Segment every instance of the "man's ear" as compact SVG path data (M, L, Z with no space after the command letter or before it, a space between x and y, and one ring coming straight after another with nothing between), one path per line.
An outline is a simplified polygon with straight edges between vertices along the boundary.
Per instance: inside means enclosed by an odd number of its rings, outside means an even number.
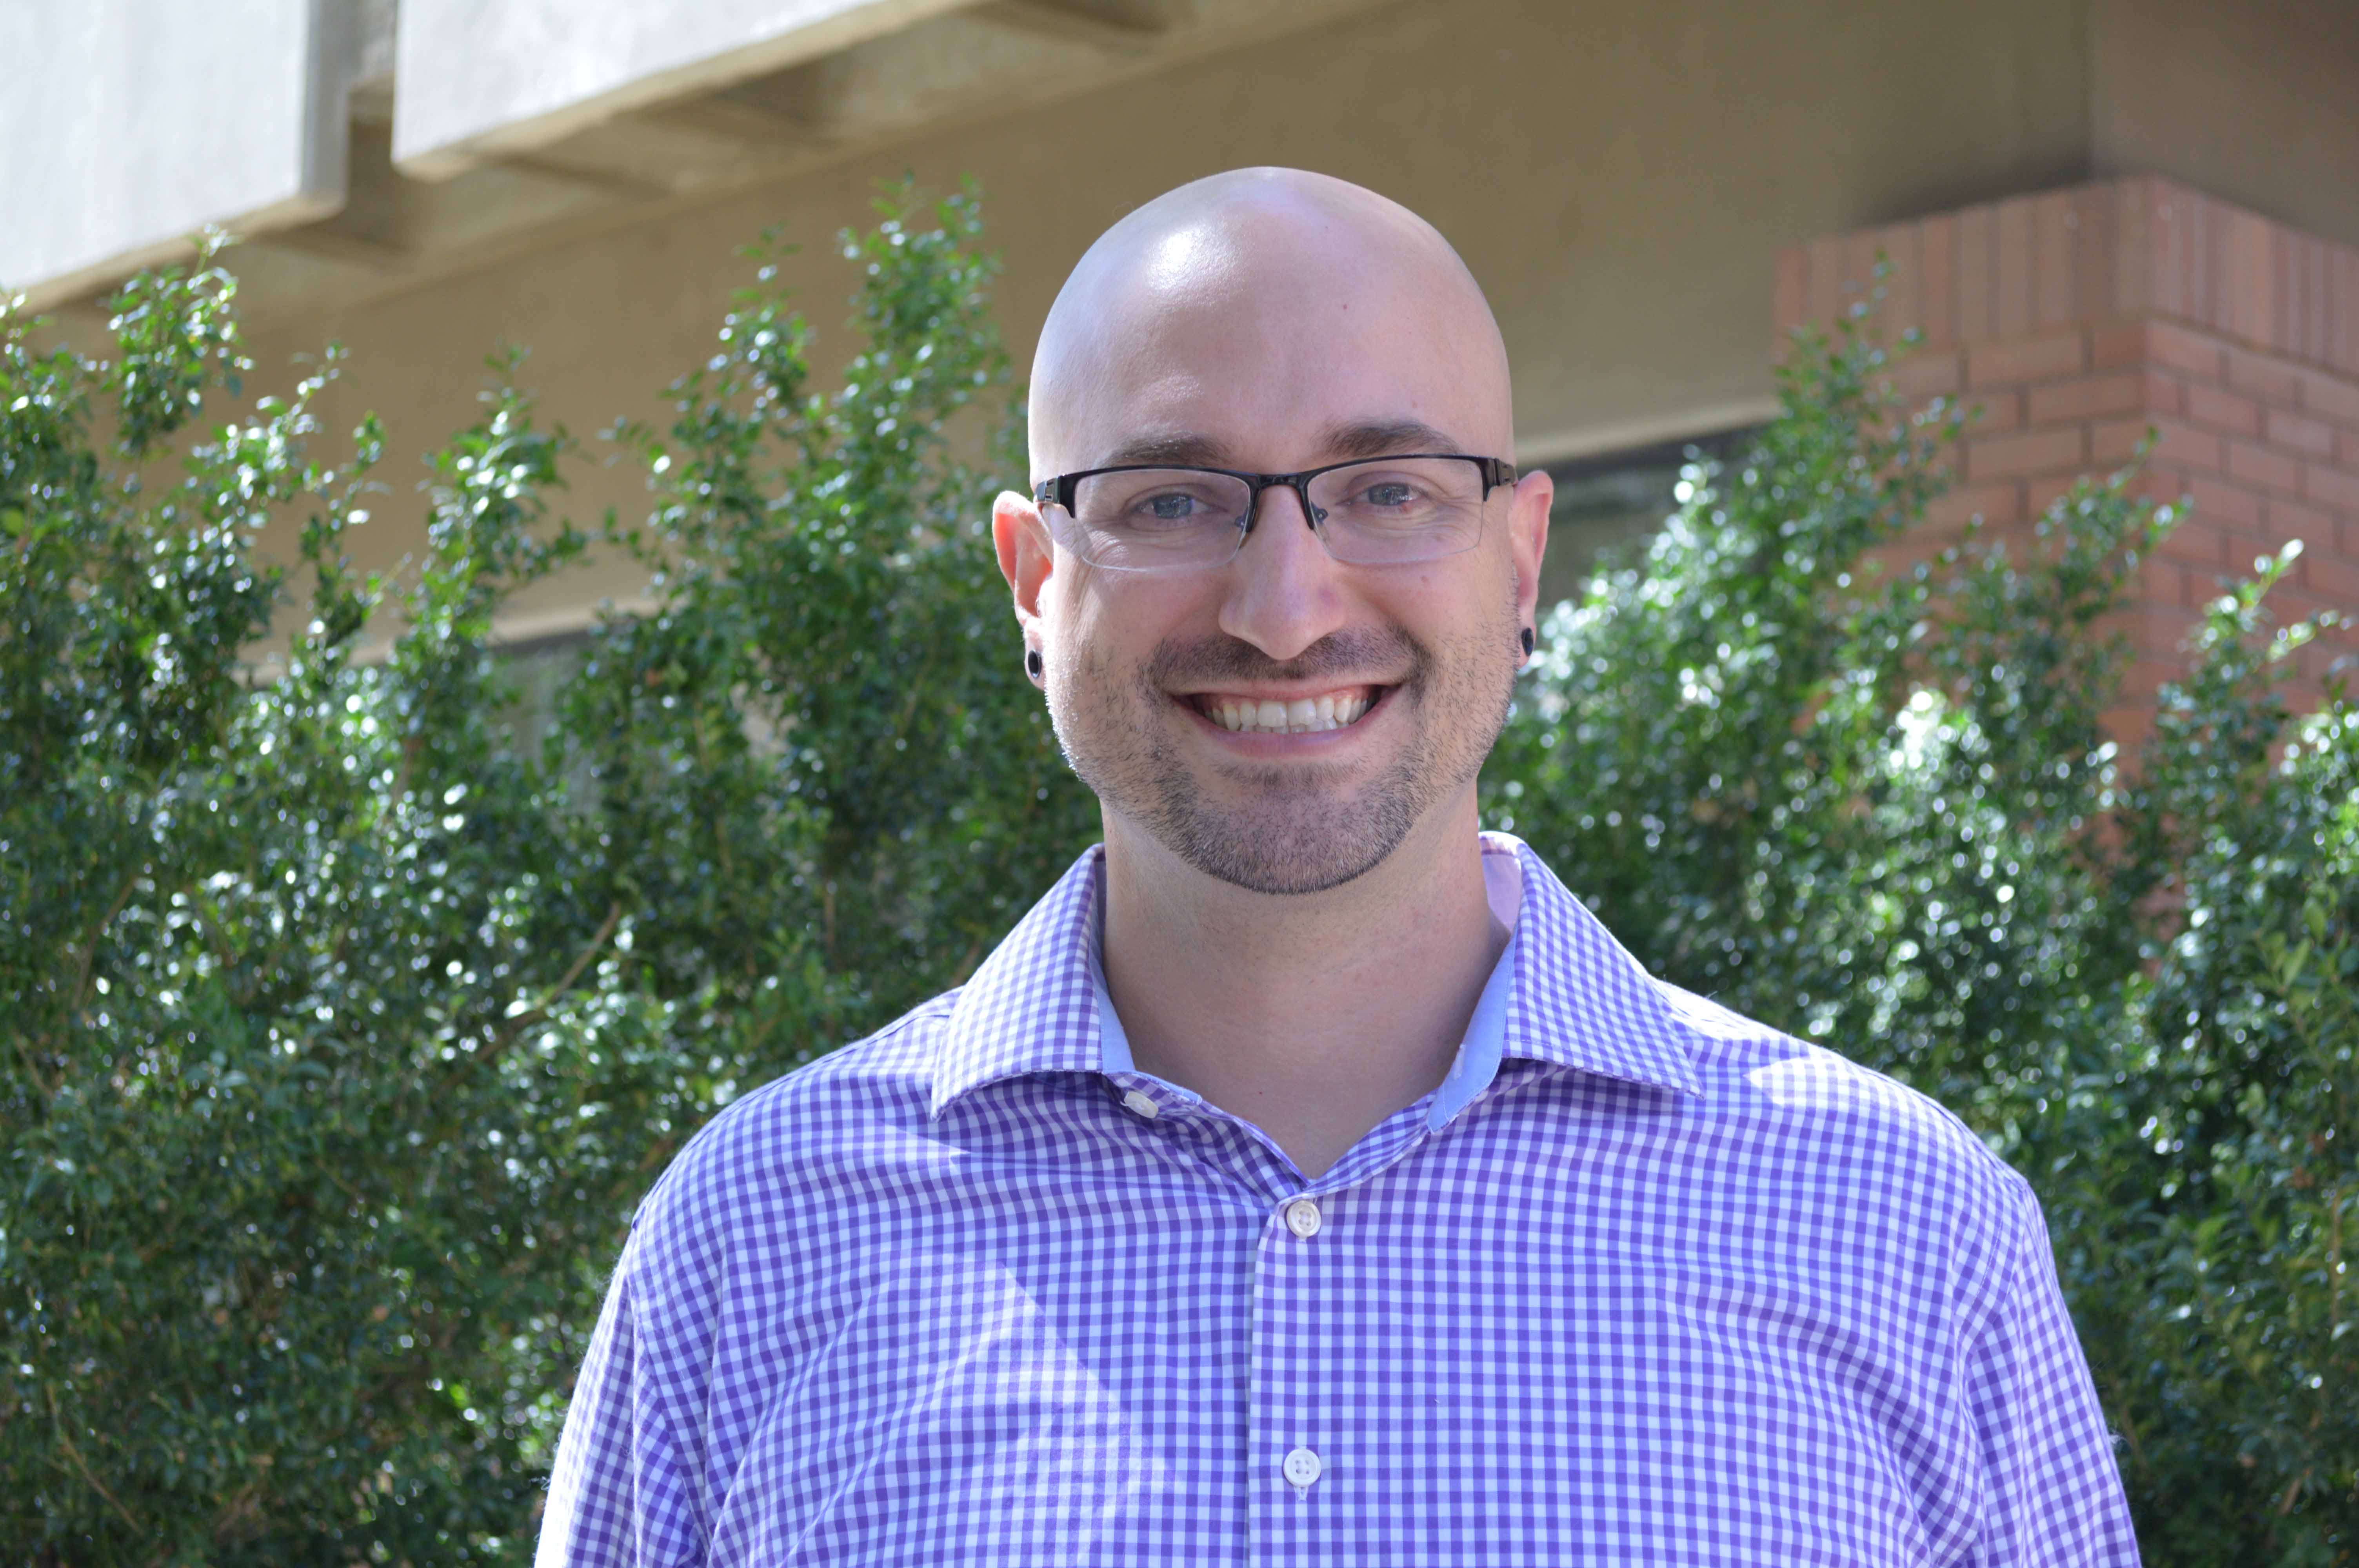
M1029 633L1039 621L1040 594L1053 568L1053 544L1036 503L1028 497L1012 491L1002 491L993 505L993 532L998 565L1013 594L1015 614Z
M1537 628L1541 565L1546 546L1553 493L1553 478L1544 470L1535 470L1520 477L1513 492L1509 520L1509 541L1516 575L1518 627Z

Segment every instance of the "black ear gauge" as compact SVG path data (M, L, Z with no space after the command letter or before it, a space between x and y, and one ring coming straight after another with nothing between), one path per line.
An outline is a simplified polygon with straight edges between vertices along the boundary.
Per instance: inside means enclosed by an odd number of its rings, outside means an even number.
M1523 627L1519 633L1520 643L1523 654L1527 658L1533 654L1536 643L1535 633L1531 627Z
M1040 679L1044 672L1044 662L1040 652L1034 648L1027 648L1025 653L1024 659L1025 667L1028 676L1035 680Z

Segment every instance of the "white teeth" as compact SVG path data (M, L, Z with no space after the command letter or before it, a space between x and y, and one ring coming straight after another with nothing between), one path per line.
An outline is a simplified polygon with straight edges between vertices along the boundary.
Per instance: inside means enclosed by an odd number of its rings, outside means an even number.
M1208 698L1201 708L1209 718L1230 731L1280 733L1318 732L1345 727L1364 716L1371 703L1366 695L1330 696L1298 699L1288 702L1245 700L1223 697Z

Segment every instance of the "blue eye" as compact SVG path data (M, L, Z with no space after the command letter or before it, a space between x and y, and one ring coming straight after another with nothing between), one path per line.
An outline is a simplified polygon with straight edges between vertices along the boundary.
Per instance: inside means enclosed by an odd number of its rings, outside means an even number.
M1146 503L1156 519L1165 521L1182 520L1191 515L1196 503L1194 497L1166 492L1150 497Z
M1380 507L1395 508L1409 504L1415 493L1411 486L1401 481L1388 481L1372 485L1360 498L1367 503Z

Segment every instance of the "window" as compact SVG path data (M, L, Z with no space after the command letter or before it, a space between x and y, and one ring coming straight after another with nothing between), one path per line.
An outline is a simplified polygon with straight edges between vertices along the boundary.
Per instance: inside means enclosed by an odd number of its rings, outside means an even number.
M1578 594L1603 550L1634 546L1652 534L1678 504L1673 492L1683 465L1698 457L1724 460L1740 451L1757 429L1753 426L1713 434L1544 465L1557 483L1541 582L1542 612L1560 600Z

